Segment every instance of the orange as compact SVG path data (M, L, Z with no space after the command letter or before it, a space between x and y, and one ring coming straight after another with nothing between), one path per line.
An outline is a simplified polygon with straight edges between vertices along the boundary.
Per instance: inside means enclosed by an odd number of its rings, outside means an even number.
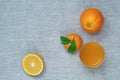
M89 42L85 44L81 49L80 54L80 58L83 64L89 67L95 68L96 67L100 66L104 60L105 52L103 47L99 44L95 42Z
M80 23L82 27L86 32L91 33L95 33L99 32L102 28L104 23L104 18L102 14L98 9L94 8L89 8L85 10L84 10L80 17Z
M38 75L43 71L44 65L43 59L37 54L32 53L27 55L24 57L24 58L22 63L24 71L28 74L33 76L37 76Z
M72 41L74 37L74 40L76 44L76 50L79 50L82 44L82 39L78 34L72 33L67 35L66 34L66 38L67 38ZM69 46L70 48L71 43L67 44L63 46L68 50Z

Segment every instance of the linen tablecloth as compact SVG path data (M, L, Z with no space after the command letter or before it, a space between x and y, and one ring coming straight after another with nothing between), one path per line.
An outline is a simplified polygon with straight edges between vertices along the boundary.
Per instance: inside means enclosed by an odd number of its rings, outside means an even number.
M120 80L120 24L120 0L0 0L0 80ZM70 33L76 33L78 34L82 37L84 45L86 42L93 41L97 42L103 46L105 50L105 60L103 64L99 67L95 69L88 68L84 66L81 62L79 58L79 51L74 54L69 54L60 43L60 36L62 35L64 36ZM103 14L105 19L105 23L103 29L99 33L95 34L89 34L82 29L80 25L79 20L80 15L84 9L89 8L89 7L93 7L99 9ZM39 76L35 77L30 76L25 73L22 67L22 61L23 57L29 53L31 52L35 52L39 54L43 57L45 63L45 67L43 72Z

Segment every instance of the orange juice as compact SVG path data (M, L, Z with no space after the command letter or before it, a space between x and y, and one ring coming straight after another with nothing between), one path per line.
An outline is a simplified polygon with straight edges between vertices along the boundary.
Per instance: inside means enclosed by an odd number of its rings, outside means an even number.
M100 66L104 60L105 52L103 47L99 44L95 42L89 42L85 44L81 49L80 54L80 58L83 64L87 66L87 67L91 67L94 68Z

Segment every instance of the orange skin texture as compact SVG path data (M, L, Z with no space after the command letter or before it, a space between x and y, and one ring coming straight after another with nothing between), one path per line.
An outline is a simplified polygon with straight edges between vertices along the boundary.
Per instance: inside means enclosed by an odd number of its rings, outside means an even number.
M95 33L99 32L102 28L104 23L104 18L102 14L98 9L94 8L89 8L85 10L84 10L80 17L80 23L82 27L86 32L91 33Z
M72 33L67 35L66 34L66 38L70 39L72 41L74 37L74 40L76 44L76 50L79 50L82 44L82 39L78 34ZM69 44L65 44L64 46L66 49L67 50L68 50L71 44L70 42Z

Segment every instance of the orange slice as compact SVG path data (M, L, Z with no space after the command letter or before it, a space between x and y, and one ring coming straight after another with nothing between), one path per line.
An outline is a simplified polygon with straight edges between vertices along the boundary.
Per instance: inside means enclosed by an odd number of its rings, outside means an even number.
M38 75L43 71L44 65L43 59L37 54L32 53L27 55L24 57L24 58L22 63L24 71L28 74L33 76L37 76Z
M89 42L85 44L81 49L80 54L80 58L83 64L89 67L95 68L96 67L100 66L104 60L105 52L103 47L99 44L95 42Z

